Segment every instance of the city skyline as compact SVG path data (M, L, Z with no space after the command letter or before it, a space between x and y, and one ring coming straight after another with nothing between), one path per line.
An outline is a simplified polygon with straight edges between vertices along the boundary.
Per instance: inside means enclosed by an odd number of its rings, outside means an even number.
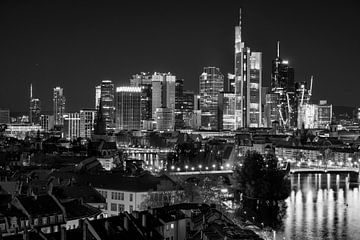
M9 108L13 111L24 111L28 110L29 83L33 84L33 95L41 100L44 111L51 111L51 90L60 84L65 90L69 112L94 106L94 87L103 79L112 79L116 86L127 85L132 75L144 71L170 72L184 79L184 89L198 89L198 77L205 66L219 67L223 74L233 73L233 28L237 24L239 7L243 7L243 39L250 48L263 52L263 86L269 86L270 80L271 61L276 55L276 40L281 41L281 54L295 69L295 81L310 81L310 75L314 75L314 95L316 100L325 99L335 105L357 106L353 99L356 95L356 55L358 47L359 31L355 26L356 20L355 3L337 5L331 2L325 6L318 4L307 5L295 4L291 6L279 3L252 3L244 1L219 6L202 4L182 5L159 4L136 6L129 4L122 6L113 5L109 3L100 8L91 2L85 6L77 5L70 6L65 3L57 4L20 4L2 3L2 25L5 38L1 40L3 53L0 57L0 62L3 68L0 72L0 76L3 86L0 91L1 108ZM343 92L330 91L338 86L339 76L343 84ZM329 55L335 52L338 59L346 59L346 61L334 61ZM131 19L127 10L135 10ZM303 19L300 9L308 17ZM19 97L9 101L14 94ZM84 94L77 96L80 89ZM335 13L336 19L329 18ZM336 36L331 32L336 30Z

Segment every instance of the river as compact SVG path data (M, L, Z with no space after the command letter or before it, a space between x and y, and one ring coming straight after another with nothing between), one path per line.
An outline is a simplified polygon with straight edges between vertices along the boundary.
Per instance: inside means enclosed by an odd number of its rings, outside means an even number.
M348 181L347 174L293 174L291 178L292 189L290 197L286 200L287 206L283 229L276 232L276 239L339 239L360 240L360 196L359 185L350 185Z

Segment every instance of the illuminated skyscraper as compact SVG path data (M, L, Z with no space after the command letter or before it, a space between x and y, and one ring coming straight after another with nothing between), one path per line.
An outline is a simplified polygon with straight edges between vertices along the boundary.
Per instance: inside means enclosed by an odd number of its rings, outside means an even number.
M29 118L29 122L32 124L40 124L41 104L40 101L38 98L33 98L33 93L32 84L30 84L30 101Z
M0 124L9 124L10 122L10 110L8 109L0 109Z
M116 90L116 130L141 130L141 87L117 87Z
M95 88L95 109L99 109L98 108L100 104L101 94L101 85L97 85Z
M231 93L222 92L219 96L219 119L222 131L223 130L229 130L234 131L236 126L235 121L235 100L236 98L235 93Z
M139 74L132 75L132 77L130 80L130 86L135 87L141 87L141 118L142 122L151 120L152 118L152 74L143 72Z
M63 125L64 121L63 116L65 112L65 107L66 99L63 93L63 88L59 87L57 87L53 89L53 107L54 121L55 125Z
M64 138L68 140L72 140L76 139L80 137L80 114L77 112L73 113L67 113L63 115L64 117L63 122L64 122L63 126L64 124L63 130Z
M54 116L52 115L41 115L40 119L40 123L42 131L48 132L54 128Z
M280 125L285 128L296 127L297 123L297 108L295 100L294 72L293 68L289 66L289 61L281 59L280 54L280 42L277 42L277 51L276 58L272 61L271 84L271 93L277 95L277 103L278 119L271 119L271 122L278 121Z
M173 75L169 73L157 73L155 72L152 76L152 111L153 119L156 119L156 113L158 108L167 108L166 113L166 114L170 111L172 111L174 115L175 111L175 88L176 76ZM170 125L174 126L175 122ZM163 112L162 110L159 112Z
M220 129L220 125L218 117L219 117L219 106L218 101L220 92L222 92L224 88L224 75L221 73L219 68L213 67L204 67L203 72L200 76L199 86L200 92L200 98L201 120L201 124L204 129L211 130L216 130Z
M94 109L83 109L81 110L80 111L80 137L83 138L91 138L94 127L96 115L96 110Z
M115 113L115 108L114 91L115 93L114 85L111 80L102 80L101 87L101 92L100 96L101 96L102 111L103 115L106 125L106 129L107 131L111 130L110 131L114 129Z
M178 129L184 128L183 107L184 108L183 103L184 105L184 80L182 79L176 79L175 86L175 128Z
M251 52L250 48L246 47L244 42L242 41L241 30L241 8L240 10L239 25L235 27L235 53L234 76L231 76L230 90L234 85L235 99L235 129L246 127L261 127L261 98L262 76L262 54L259 52ZM232 78L233 77L234 81L232 84Z

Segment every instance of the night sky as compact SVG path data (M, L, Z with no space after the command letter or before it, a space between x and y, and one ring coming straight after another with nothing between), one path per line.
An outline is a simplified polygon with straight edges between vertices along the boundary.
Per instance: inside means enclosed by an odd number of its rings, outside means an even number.
M252 50L263 52L263 86L269 86L271 62L276 53L276 41L281 40L281 56L288 60L295 69L295 81L309 80L311 75L315 76L313 95L315 100L324 99L335 105L358 106L359 99L360 80L359 76L360 62L360 4L354 1L286 1L175 1L143 3L136 1L125 3L121 1L76 1L31 1L1 0L0 8L0 108L9 108L13 111L28 111L29 84L33 82L34 96L41 99L43 110L52 110L52 87L63 86L67 100L67 110L73 111L94 106L95 86L103 79L111 79L118 85L127 85L131 75L143 71L151 71L172 72L178 77L185 79L185 88L198 91L198 78L204 66L218 66L225 75L233 72L234 27L238 22L239 7L243 6L243 40Z

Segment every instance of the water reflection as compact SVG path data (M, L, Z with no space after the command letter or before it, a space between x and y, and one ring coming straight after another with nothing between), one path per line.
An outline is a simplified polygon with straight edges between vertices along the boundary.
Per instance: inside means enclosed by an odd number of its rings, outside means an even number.
M360 197L359 186L350 186L347 175L337 174L296 174L291 177L292 190L290 195L286 202L287 203L286 216L284 220L284 229L277 232L276 239L360 239Z

